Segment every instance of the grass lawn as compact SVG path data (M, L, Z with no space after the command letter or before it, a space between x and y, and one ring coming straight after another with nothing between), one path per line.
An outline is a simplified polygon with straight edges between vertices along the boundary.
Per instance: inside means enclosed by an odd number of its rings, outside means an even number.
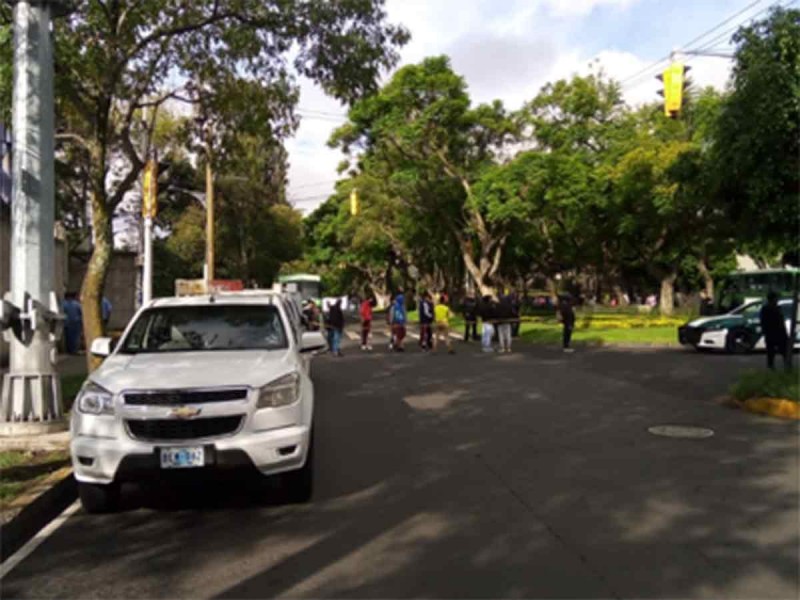
M800 402L800 380L797 370L785 371L778 360L779 364L776 370L757 370L744 372L731 389L732 396L740 401L744 401L756 398L774 398L790 400L796 402Z
M44 479L53 472L69 464L69 452L65 450L45 452L33 452L12 450L0 452L0 504L6 505Z
M681 319L669 319L649 315L615 314L605 315L577 313L576 324L572 339L578 345L623 345L678 346L677 335L677 327L685 321ZM529 343L555 345L561 344L562 326L554 316L523 317L520 329L520 339ZM464 330L464 322L462 317L458 316L452 320L452 329L461 334Z

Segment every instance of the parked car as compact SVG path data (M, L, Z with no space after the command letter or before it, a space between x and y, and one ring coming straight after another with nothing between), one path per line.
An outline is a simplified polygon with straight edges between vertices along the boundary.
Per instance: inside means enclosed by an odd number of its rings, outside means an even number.
M760 312L765 300L754 300L743 304L726 314L696 319L678 328L678 336L680 344L693 346L699 350L721 350L730 353L742 353L766 348L760 325ZM792 300L788 299L779 301L779 305L784 315L787 331L790 332ZM800 330L795 341L795 348L800 348Z
M87 512L112 512L119 502L121 482L138 480L153 471L196 470L201 473L232 467L252 467L265 476L279 475L293 501L307 501L312 494L314 390L309 374L309 354L327 345L319 332L303 332L289 297L283 294L260 291L154 300L138 311L115 347L111 339L99 338L92 343L91 353L106 358L101 366L91 374L76 398L71 421L71 457L82 503Z

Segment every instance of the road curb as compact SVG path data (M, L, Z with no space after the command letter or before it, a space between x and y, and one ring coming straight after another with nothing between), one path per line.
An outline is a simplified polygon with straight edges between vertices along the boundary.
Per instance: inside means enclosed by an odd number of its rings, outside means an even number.
M77 484L74 478L70 467L65 467L53 473L34 489L12 502L8 508L12 509L18 505L23 507L18 514L7 523L0 525L0 538L3 542L0 546L0 562L4 561L10 557L66 508L77 499Z
M800 403L786 399L774 398L753 398L743 401L734 401L736 405L746 411L758 414L762 414L778 418L792 420L800 420Z

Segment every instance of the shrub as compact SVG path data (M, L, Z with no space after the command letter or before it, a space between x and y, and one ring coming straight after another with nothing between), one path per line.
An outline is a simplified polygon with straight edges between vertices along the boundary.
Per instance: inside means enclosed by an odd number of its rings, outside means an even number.
M745 372L731 388L731 393L736 400L743 401L753 398L759 398L763 397L787 399L800 403L800 374L797 370L787 371L782 369L774 370L767 370L751 371Z

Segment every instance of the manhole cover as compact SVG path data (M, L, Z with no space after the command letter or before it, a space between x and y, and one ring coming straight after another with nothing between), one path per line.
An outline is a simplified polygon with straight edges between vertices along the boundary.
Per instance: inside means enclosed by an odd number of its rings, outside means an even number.
M681 438L700 439L710 437L714 435L714 431L711 429L693 426L669 425L659 425L648 428L649 432L655 435L676 438Z

